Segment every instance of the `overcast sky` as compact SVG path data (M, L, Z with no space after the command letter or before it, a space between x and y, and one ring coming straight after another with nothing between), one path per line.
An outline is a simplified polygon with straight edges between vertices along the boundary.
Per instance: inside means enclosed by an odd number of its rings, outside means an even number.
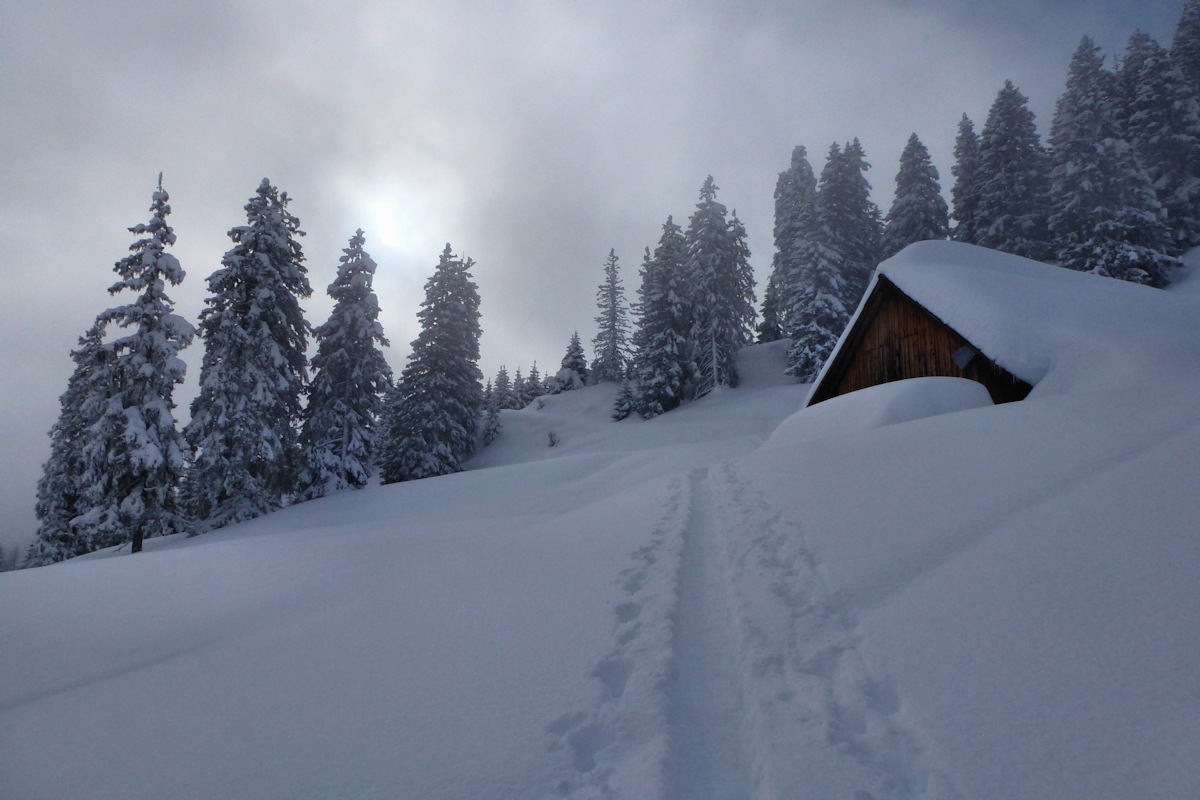
M376 281L393 369L404 364L423 287L445 242L475 261L483 314L482 369L555 369L573 329L589 343L604 258L615 247L631 300L644 247L655 243L668 213L685 225L706 174L714 175L723 201L746 222L760 293L770 264L774 183L796 144L805 144L817 172L831 143L859 136L869 157L876 202L888 210L900 151L914 130L929 148L948 194L954 130L963 111L981 127L996 90L1010 78L1029 96L1044 136L1077 39L1086 32L1111 54L1138 26L1169 45L1182 0L1004 0L849 0L510 2L475 0L299 2L24 2L0 0L0 358L3 477L0 481L0 545L21 547L32 538L34 490L77 338L112 300L105 290L133 238L125 229L145 219L158 171L163 171L186 282L172 292L179 313L195 321L206 293L205 281L231 244L226 231L244 221L243 207L264 175L294 199L314 295L305 305L312 325L322 323L331 307L324 293L350 235L361 226L378 267ZM185 423L203 348L199 342L183 354L190 367L177 418Z

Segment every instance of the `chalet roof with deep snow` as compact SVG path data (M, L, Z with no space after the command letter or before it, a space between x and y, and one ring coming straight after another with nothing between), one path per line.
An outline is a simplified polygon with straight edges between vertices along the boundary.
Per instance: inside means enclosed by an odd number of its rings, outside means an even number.
M1134 372L1162 363L1161 355L1176 367L1200 356L1200 325L1190 304L1170 290L1159 290L1074 271L967 244L947 241L931 241L913 244L879 266L857 310L813 386L819 386L852 333L882 275L905 294L978 348L986 357L1016 377L1036 386L1053 373L1060 378L1081 379L1095 359L1119 358Z

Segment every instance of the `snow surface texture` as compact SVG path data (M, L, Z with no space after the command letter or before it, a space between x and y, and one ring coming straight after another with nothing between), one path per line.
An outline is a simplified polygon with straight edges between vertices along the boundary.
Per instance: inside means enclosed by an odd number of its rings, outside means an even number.
M741 353L743 384L649 421L608 422L615 384L564 393L503 417L504 432L459 475L338 494L200 537L150 540L139 557L110 551L0 577L0 798L635 798L639 800L979 798L1200 798L1200 538L1200 405L1200 288L1189 278L1165 293L1132 288L1123 326L1142 338L1113 347L1088 324L1071 337L1068 310L1050 326L1060 338L1028 337L1030 358L1046 367L1028 400L997 407L965 381L926 378L876 388L801 410L807 390L781 377L786 343L757 346ZM1114 288L1102 279L1076 275L1097 293L1080 303L1107 302ZM975 249L954 257L986 273L998 263Z

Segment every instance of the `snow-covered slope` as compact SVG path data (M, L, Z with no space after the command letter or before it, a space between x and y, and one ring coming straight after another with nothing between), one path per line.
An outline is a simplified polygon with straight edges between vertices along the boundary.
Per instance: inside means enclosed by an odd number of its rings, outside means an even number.
M846 798L1200 798L1200 498L1200 292L1186 282L1131 305L1128 324L1162 347L1090 348L1084 373L1063 346L1028 401L996 407L965 381L925 379L879 387L802 410L807 390L782 378L781 344L743 352L745 383L653 420L607 421L613 386L547 397L543 408L504 413L504 433L460 475L339 495L191 540L152 540L142 556L108 553L0 578L0 798Z

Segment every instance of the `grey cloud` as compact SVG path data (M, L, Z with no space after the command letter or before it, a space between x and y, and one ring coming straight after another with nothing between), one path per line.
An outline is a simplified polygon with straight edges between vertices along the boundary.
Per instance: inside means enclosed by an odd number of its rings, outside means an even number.
M204 3L99 2L7 4L0 26L0 224L0 369L6 377L0 413L7 467L0 493L0 543L27 540L33 529L33 488L70 364L65 353L108 299L111 266L132 240L124 228L144 219L155 175L164 169L187 282L173 293L181 313L194 318L246 200L264 175L289 193L308 236L303 240L315 296L305 305L314 324L329 312L324 293L349 234L360 225L380 269L376 280L395 367L403 366L425 280L445 241L476 260L484 317L484 370L556 366L573 329L589 340L603 256L615 247L631 298L644 245L653 245L668 213L684 224L709 173L747 225L760 283L771 260L772 189L795 144L806 144L818 170L829 142L859 136L869 154L877 200L886 210L900 150L914 129L928 145L947 186L955 124L964 110L980 122L1004 78L1016 80L1031 98L1044 132L1074 44L1084 31L1119 46L1135 23L1167 39L1179 10L1176 2L969 3L964 0L647 3L409 1ZM198 344L186 353L193 383L203 349Z

